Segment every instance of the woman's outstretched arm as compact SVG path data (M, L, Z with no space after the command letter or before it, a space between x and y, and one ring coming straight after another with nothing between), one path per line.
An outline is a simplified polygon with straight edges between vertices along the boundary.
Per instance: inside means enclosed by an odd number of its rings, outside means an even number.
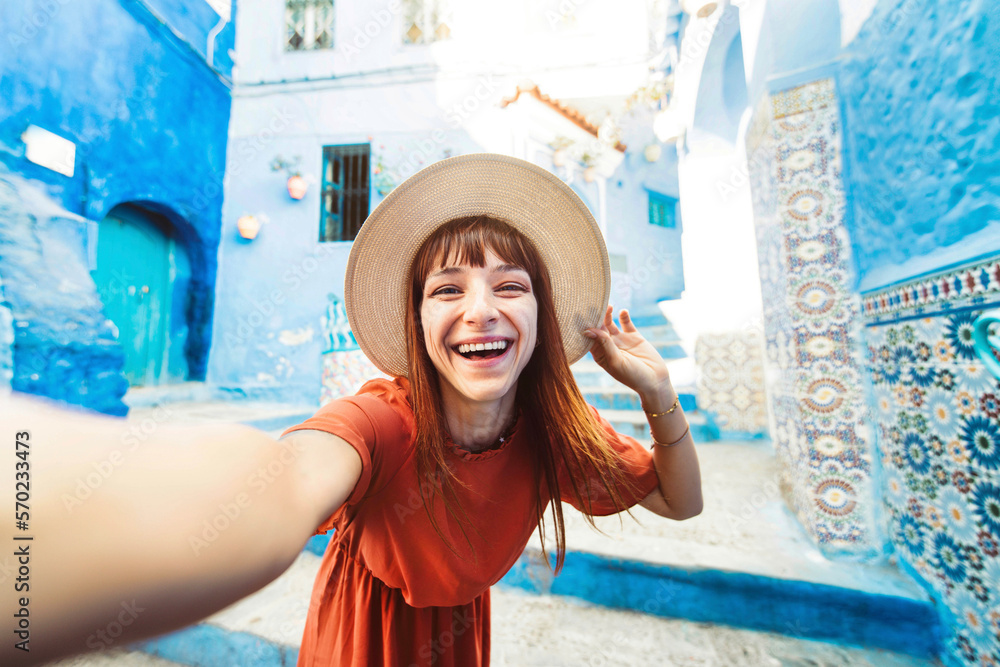
M0 664L35 665L65 655L122 645L189 625L262 588L291 565L318 524L347 499L361 473L360 457L346 442L334 436L307 431L279 442L254 429L236 425L184 427L164 423L140 433L125 421L67 409L16 394L0 398L0 445L4 516L0 554L0 612L3 640Z

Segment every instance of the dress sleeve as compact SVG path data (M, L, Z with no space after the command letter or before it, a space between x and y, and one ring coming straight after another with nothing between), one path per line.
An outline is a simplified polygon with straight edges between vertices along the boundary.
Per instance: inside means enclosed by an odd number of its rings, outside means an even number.
M400 414L392 406L401 401L393 383L383 380L374 380L365 384L359 391L357 395L336 399L322 406L314 415L303 422L285 430L281 436L300 430L318 430L340 437L353 447L361 459L362 467L360 477L346 502L318 527L315 534L324 533L334 528L344 509L359 504L371 490L381 488L380 480L386 478L386 469L397 452L401 431L405 429L405 423Z
M637 504L655 490L659 484L651 453L634 438L616 432L610 423L593 406L589 406L592 413L599 426L608 434L610 443L619 455L619 463L631 488L620 488L619 492L626 507L617 507L604 487L596 478L587 479L581 487L585 492L588 487L591 495L591 506L589 510L576 498L568 470L565 465L560 466L559 479L561 500L568 503L580 511L595 516L604 516L620 512Z

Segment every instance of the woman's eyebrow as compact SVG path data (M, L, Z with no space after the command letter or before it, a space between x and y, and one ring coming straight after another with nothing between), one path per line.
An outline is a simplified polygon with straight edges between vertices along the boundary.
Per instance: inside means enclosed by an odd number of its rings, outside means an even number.
M440 269L432 273L428 277L428 279L434 278L440 276L454 275L455 274L462 273L465 269L465 267L459 266L453 266Z
M504 273L515 272L528 274L527 273L526 269L515 265L507 264L499 264L491 267L490 271L493 273Z
M437 277L457 274L462 273L467 270L467 266L451 266L437 270L429 275L428 279ZM518 272L527 273L527 271L519 266L508 264L499 264L490 268L490 272Z

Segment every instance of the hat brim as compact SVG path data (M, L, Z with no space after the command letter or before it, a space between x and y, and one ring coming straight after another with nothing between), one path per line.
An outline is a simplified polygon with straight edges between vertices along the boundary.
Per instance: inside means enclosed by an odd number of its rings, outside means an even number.
M351 329L362 351L381 371L392 376L407 376L405 317L410 267L421 245L441 224L463 216L486 215L505 221L532 241L548 269L565 354L569 364L581 359L593 344L582 332L587 328L599 326L607 307L610 294L610 267L603 235L591 212L572 189L552 173L526 161L500 154L476 153L448 158L426 167L395 188L365 220L352 246L345 276L345 306Z

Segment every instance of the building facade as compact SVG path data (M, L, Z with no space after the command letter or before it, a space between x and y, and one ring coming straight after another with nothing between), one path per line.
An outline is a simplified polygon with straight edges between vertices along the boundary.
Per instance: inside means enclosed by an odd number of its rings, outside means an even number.
M576 191L598 219L611 252L615 303L657 321L657 301L678 297L682 289L676 160L672 147L659 144L650 128L652 105L663 103L670 46L675 46L677 6L669 2L510 3L489 9L472 2L377 0L352 3L248 1L241 4L220 260L217 308L209 382L252 395L302 401L314 401L321 383L329 397L375 374L346 333L342 313L343 280L351 242L365 216L400 182L426 165L449 156L477 152L499 152L526 159L558 174ZM251 241L239 233L240 221L259 231Z
M0 18L9 31L0 43L0 271L12 334L0 338L9 351L11 385L16 390L53 397L109 413L122 414L127 410L121 399L128 387L205 379L210 346L229 115L234 26L229 8L195 0L183 2L99 0L85 5L57 0L50 2L3 3Z

